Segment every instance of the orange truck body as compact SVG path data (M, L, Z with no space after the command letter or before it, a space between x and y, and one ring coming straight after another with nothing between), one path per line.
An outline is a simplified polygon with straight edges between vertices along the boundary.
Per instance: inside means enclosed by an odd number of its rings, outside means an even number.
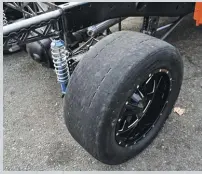
M194 20L196 20L196 24L197 26L202 25L202 2L196 2L194 14Z

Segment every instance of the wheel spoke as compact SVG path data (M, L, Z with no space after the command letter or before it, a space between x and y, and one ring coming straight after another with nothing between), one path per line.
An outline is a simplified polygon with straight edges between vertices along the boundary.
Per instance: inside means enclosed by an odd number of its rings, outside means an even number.
M143 93L139 90L141 89L137 89L137 90L143 100L144 96Z
M135 121L128 126L128 128L132 128L133 127L134 128L137 124L139 121L139 119L136 119Z
M157 88L156 89L157 84L156 86L156 80L154 78L153 83L152 91L148 93L147 94L147 95L154 94Z
M155 96L157 90L158 90L163 78L163 76L159 76L161 77L157 80L158 79L154 79L153 82L152 91L147 93L147 97L149 101L150 100Z
M135 128L139 121L137 118L133 123L129 124L128 124L127 120L125 120L121 129L119 130L118 131L119 134L123 134L128 133L126 134L130 133L131 130Z
M126 126L127 122L126 120L125 120L122 127L119 131L119 132L123 132Z
M145 113L151 104L152 102L152 100L149 100L146 106L143 111L143 113Z
M158 89L162 81L163 77L164 76L161 76L157 84L155 91Z
M143 105L142 103L136 104L138 103L134 103L128 102L126 104L126 109L130 110L135 113L138 113L142 111L144 106Z

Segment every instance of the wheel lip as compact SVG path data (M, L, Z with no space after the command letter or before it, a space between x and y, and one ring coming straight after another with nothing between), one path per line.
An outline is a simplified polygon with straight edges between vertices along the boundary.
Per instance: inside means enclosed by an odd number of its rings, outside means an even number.
M149 75L144 76L143 80L141 80L140 84L143 84L148 78L148 76L153 75L160 72L161 73L166 73L169 78L169 87L170 89L168 91L167 97L164 104L160 110L160 114L158 115L156 119L152 125L138 140L134 142L129 145L125 144L126 143L121 143L117 141L117 124L119 124L120 116L123 110L124 105L125 107L125 101L120 111L118 118L116 122L115 129L115 142L119 145L117 146L126 147L130 147L134 145L136 145L142 141L147 135L155 126L159 120L161 115L165 112L165 109L169 99L170 94L172 90L172 78L171 71L166 68L159 68L154 70L153 71L152 73L148 73ZM132 90L131 94L133 94L137 88L139 88L140 85L138 84L137 86L136 84L133 86L137 87L133 90ZM131 96L130 96L126 99L128 100ZM145 114L147 112L146 110Z

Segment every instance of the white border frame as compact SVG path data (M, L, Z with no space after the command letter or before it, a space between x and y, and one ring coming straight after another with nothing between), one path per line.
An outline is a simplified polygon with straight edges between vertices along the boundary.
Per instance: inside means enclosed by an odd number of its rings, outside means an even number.
M0 173L3 172L3 174L56 174L81 173L88 173L91 171L81 172L73 172L67 171L69 172L57 171L53 171L49 172L43 171L44 172L32 171L3 171L3 19L3 3L5 0L4 0L0 2L0 6L1 12L0 16L1 22L1 32L0 30L1 46L0 51L2 59L1 57L0 62L0 84L1 82L0 91L0 97L1 95L0 104L0 125L1 123L0 132ZM137 171L132 172L128 171L117 171L112 173L121 174L163 174L161 173L168 174L176 174L178 173L183 174L187 174L196 173L201 174L201 172L197 171L178 171L180 172L172 171L158 171L160 172L139 171L135 172ZM155 0L156 3L157 2L202 2L202 0L193 0L189 1L185 0L184 1L180 0L164 0L166 1ZM124 1L114 0L107 1L107 0L98 1L94 0L88 0L88 2L139 2L136 0L128 0ZM8 2L14 2L12 1L19 2L25 1L30 2L36 2L36 0L6 0ZM151 0L150 0L139 0L142 2L155 2ZM65 2L65 0L55 0L55 2ZM110 172L108 171L102 171L106 174ZM68 2L74 2L76 1L68 0ZM92 173L101 173L99 172L93 171ZM80 2L87 2L82 0L81 0ZM44 1L40 0L38 1L44 2L45 0ZM47 0L45 1L50 1L51 3L51 0Z

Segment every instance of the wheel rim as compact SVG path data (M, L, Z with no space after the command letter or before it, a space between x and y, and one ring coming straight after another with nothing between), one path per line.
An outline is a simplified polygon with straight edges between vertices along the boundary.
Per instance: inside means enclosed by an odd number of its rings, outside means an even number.
M147 135L152 128L154 128L156 123L162 114L164 109L168 102L168 97L171 90L172 84L172 80L171 75L169 71L165 69L160 69L151 74L150 74L148 78L135 88L133 93L128 99L122 109L116 125L115 134L115 138L118 144L125 147L133 145L137 143L147 136Z

